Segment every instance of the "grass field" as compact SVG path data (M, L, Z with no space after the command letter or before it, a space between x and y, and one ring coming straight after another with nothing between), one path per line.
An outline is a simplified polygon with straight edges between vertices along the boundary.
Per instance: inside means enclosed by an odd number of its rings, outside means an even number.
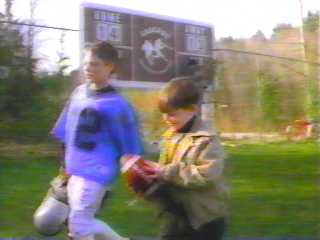
M226 144L226 150L228 154L227 165L227 172L232 189L231 209L232 208L227 236L315 236L320 228L319 191L318 185L319 175L319 146L314 142L293 143L281 142L283 143L253 144ZM0 142L0 237L9 237L28 236L36 234L32 225L32 214L45 194L50 180L56 173L58 167L57 150L55 145L51 143L30 143ZM157 214L152 205L136 198L130 193L121 178L114 189L114 193L99 216L122 234L132 236L139 235L153 235L157 233L160 223Z

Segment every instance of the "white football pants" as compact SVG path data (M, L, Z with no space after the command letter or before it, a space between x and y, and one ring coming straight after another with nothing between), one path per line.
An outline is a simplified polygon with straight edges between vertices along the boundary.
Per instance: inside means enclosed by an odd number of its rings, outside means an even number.
M102 200L107 189L107 187L100 184L96 182L92 181L76 176L72 176L69 180L67 188L69 205L70 205L70 211L68 219L68 223L69 233L70 237L75 240L94 240L95 238L101 240L120 240L127 239L122 237L114 231L105 223L95 218L95 214L100 207Z

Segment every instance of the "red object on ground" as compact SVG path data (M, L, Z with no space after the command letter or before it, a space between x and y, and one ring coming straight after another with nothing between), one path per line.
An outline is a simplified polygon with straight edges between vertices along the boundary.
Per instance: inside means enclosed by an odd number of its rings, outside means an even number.
M308 126L311 125L311 122L307 120L295 120L295 126L300 129L304 129Z
M128 186L135 192L141 195L143 195L147 192L152 192L152 188L154 184L154 180L150 179L149 177L150 175L154 175L156 172L156 168L155 170L156 163L140 158L139 159L131 161L130 160L126 163L124 165L122 169L124 174L127 181Z
M306 139L311 137L313 125L312 122L309 121L304 119L298 119L293 122L293 124L287 126L286 129L286 133L289 140L301 140Z

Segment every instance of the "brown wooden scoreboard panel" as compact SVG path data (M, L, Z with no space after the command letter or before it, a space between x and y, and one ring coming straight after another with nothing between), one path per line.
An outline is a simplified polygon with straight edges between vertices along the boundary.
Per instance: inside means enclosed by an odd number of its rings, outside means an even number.
M115 77L116 81L124 86L133 87L137 86L152 87L160 86L174 77L183 75L184 69L187 63L194 60L201 65L212 58L212 51L214 39L213 30L213 26L209 24L141 12L98 4L86 3L81 4L81 47L88 43L100 41L107 41L113 44L118 50L121 61L118 73Z

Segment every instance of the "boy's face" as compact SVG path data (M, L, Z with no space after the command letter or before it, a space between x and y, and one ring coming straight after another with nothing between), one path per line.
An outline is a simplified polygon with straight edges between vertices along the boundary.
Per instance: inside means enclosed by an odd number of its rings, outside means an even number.
M177 131L183 127L191 118L197 114L198 110L199 109L195 106L194 106L187 109L178 109L174 111L172 111L168 113L163 113L162 116L165 122L169 127L171 130L176 131Z
M114 65L112 64L108 64L103 61L90 51L86 51L85 53L84 60L84 64L83 68L85 77L88 82L96 84L97 86L105 84L109 79L111 74L114 67Z

